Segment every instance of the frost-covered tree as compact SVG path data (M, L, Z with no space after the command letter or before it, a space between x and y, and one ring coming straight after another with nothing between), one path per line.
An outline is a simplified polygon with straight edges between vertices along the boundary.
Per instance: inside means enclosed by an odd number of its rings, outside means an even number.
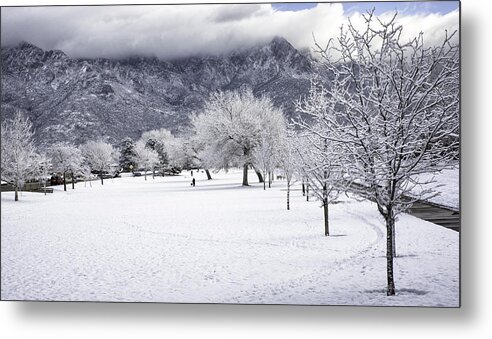
M175 161L171 157L176 142L175 138L170 131L164 128L160 128L162 129L148 131L143 133L139 141L142 141L146 146L148 148L156 152L157 152L159 161L155 166L157 168L162 172L169 170L174 170L179 169L174 165Z
M263 136L259 144L255 149L253 153L254 161L258 168L262 173L263 178L265 179L268 173L273 170L276 164L276 159L274 158L275 152L275 145L272 143L270 138ZM263 187L266 191L266 180L263 180Z
M1 127L1 178L13 185L15 192L15 201L18 201L18 192L25 184L26 180L36 178L38 167L38 156L33 141L33 133L32 125L28 118L24 118L21 112L18 111L12 120L6 120L2 122Z
M272 102L268 97L255 98L251 90L232 92L219 92L213 93L204 108L204 112L196 117L193 122L197 136L205 145L204 155L207 159L207 163L211 164L216 168L227 168L234 165L243 167L243 185L248 187L248 167L253 167L262 183L264 177L255 169L254 156L254 149L260 145L264 130L270 128L268 116L282 115L282 112L274 107Z
M291 131L281 139L281 145L282 156L279 161L279 164L282 169L285 176L287 188L287 210L290 210L290 195L291 187L295 182L294 178L297 172L299 171L297 167L298 163L295 159L299 157L296 153L297 148L296 139Z
M84 187L86 187L87 181L89 178L89 183L91 188L92 186L91 169L89 165L87 164L83 164L79 170L80 175L83 177L84 181Z
M119 163L120 168L124 171L130 171L130 170L135 168L136 165L134 161L135 155L135 144L133 140L129 137L126 137L121 141L119 149L120 150Z
M176 167L183 168L189 168L192 166L193 160L188 149L188 138L180 137L174 137L173 142L169 143L167 148L170 161L171 165Z
M52 169L52 165L50 157L47 154L43 153L39 153L38 152L36 161L37 165L37 173L36 171L38 181L39 181L43 188L43 189L46 196L46 184L48 179L48 175L51 169Z
M347 179L353 182L352 189L376 202L378 210L385 220L387 236L387 295L395 295L393 269L395 223L397 215L406 209L414 200L428 197L435 193L421 188L430 181L421 174L438 172L457 159L459 147L459 47L456 43L457 33L446 34L441 45L435 46L425 45L423 33L409 41L403 41L402 36L403 27L397 23L396 15L385 23L376 19L371 12L364 16L365 24L360 30L350 23L346 29L342 29L339 38L320 50L331 81L329 87L317 86L318 97L329 98L332 110L322 119L323 131L319 134L339 146L347 169Z
M182 167L189 168L204 168L208 180L213 180L209 168L213 166L213 162L207 161L208 159L206 146L207 146L206 140L201 139L198 135L194 134L182 138L181 147L183 163ZM195 126L195 122L196 116L191 118L192 124L190 125Z
M72 180L72 189L76 188L75 187L75 176L79 171L82 165L84 159L83 158L81 150L75 146L67 143L57 143L51 147L49 152L51 157L51 162L54 171L62 173L63 177L64 191L66 191L66 178L68 173L70 173Z
M134 160L137 164L139 168L143 169L144 171L145 180L147 180L147 171L153 169L159 165L159 157L158 152L154 150L149 147L141 140L135 144L135 153L136 155Z
M87 164L93 172L97 172L101 180L101 184L104 184L104 173L112 173L114 169L114 164L116 160L116 154L114 149L112 145L101 140L99 141L89 141L81 146L82 153Z
M265 190L266 188L266 178L268 173L269 180L268 181L269 187L271 187L271 180L272 176L270 175L277 166L281 165L285 150L286 144L286 124L285 119L282 114L268 114L262 117L263 123L262 122L263 128L261 131L261 138L258 145L254 148L253 155L254 163L261 172L265 180L263 181Z
M308 97L296 103L297 110L310 117L311 122L307 123L301 119L294 120L294 124L299 130L290 133L292 139L291 144L293 154L292 158L301 176L306 180L307 186L307 200L309 200L309 190L322 204L324 219L324 235L329 237L329 204L335 202L343 186L343 168L338 148L327 138L322 135L322 130L323 126L319 123L327 112L318 104L313 105L312 99L313 90Z

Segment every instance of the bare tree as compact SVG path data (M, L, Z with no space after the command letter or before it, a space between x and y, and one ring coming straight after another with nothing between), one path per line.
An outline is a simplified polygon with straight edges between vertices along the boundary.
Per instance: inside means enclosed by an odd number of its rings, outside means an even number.
M282 169L285 176L287 187L287 210L290 210L290 193L292 185L295 183L294 176L298 171L296 159L297 156L296 151L296 140L293 136L293 133L290 133L282 139L282 156L279 163Z
M15 192L15 201L18 201L18 191L22 189L27 179L35 178L37 174L38 165L37 161L38 157L33 141L33 133L32 125L28 118L24 118L19 110L12 120L7 120L2 122L1 127L1 179L9 182L13 185Z
M335 202L339 194L343 189L343 167L340 160L339 151L333 142L322 136L322 126L320 122L323 118L326 112L321 106L314 102L313 93L311 90L309 97L296 103L298 111L310 115L314 122L310 124L301 119L294 120L294 125L298 127L300 131L290 133L294 140L292 147L295 152L294 160L300 174L306 181L308 189L307 193L309 201L309 188L316 198L322 203L324 219L324 235L329 237L329 204Z
M331 81L328 87L318 84L315 90L318 97L329 101L330 113L322 118L323 128L319 135L336 144L347 168L347 179L353 183L352 189L376 202L378 210L385 220L387 235L387 295L395 295L393 264L395 241L395 218L417 199L423 199L435 193L419 188L428 182L421 174L439 172L459 157L459 45L455 44L456 34L446 34L440 46L426 46L422 34L407 42L401 40L402 26L397 24L396 15L387 22L383 22L373 16L373 11L364 16L365 26L359 31L350 22L347 28L341 30L340 37L323 48L318 45Z
M104 183L104 173L111 173L113 169L113 166L116 160L116 154L114 149L112 145L103 141L89 141L81 146L82 152L87 164L91 169L91 171L96 171L100 177L102 186Z

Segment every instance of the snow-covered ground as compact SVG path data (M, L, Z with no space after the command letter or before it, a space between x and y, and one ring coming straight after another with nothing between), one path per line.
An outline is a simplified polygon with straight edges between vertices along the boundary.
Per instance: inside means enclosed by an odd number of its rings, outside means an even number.
M291 195L291 211L286 211L285 182L276 181L271 189L264 191L261 184L241 188L241 171L215 174L214 180L208 182L203 173L195 173L196 187L190 187L190 174L162 178L126 177L89 184L78 183L75 190L62 191L62 186L56 186L54 194L22 193L19 202L13 202L13 192L1 193L1 299L178 302L375 305L459 306L459 237L458 233L408 215L402 215L397 222L397 246L399 257L395 259L396 297L386 297L385 230L373 203L346 200L330 207L331 237L323 237L322 209L316 201L306 202L297 185ZM255 180L254 173L250 173L250 181Z

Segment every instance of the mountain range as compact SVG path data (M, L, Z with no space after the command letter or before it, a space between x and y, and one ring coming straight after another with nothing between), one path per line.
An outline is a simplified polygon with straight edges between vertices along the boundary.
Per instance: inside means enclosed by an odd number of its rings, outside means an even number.
M197 56L173 60L162 60L151 57L130 57L123 59L88 59L72 58L59 50L45 50L26 42L14 47L1 47L1 98L2 118L9 118L20 108L31 120L35 129L35 140L38 145L47 145L59 141L66 141L76 144L91 140L102 138L116 145L125 137L138 138L144 131L165 127L177 135L188 132L190 116L200 112L211 92L218 90L233 90L246 86L251 88L256 96L268 95L278 107L282 107L288 119L295 114L294 101L308 92L310 80L319 67L316 61L309 52L297 50L286 40L278 36L268 43L218 56Z

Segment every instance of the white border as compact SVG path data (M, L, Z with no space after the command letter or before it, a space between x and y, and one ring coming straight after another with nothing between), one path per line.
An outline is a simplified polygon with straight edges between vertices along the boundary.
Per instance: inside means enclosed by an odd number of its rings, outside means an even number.
M246 338L251 339L264 337L277 338L335 338L342 337L391 339L420 338L483 338L492 333L492 281L491 277L492 259L492 221L488 213L491 189L490 184L490 139L492 124L490 108L491 88L491 18L485 1L462 0L462 71L463 75L462 136L462 213L463 217L462 240L462 309L322 307L196 305L128 304L0 302L0 330L4 338L167 338L178 338L190 336L202 338ZM66 1L0 0L1 5L146 3L180 3L172 0L157 1L99 0Z

